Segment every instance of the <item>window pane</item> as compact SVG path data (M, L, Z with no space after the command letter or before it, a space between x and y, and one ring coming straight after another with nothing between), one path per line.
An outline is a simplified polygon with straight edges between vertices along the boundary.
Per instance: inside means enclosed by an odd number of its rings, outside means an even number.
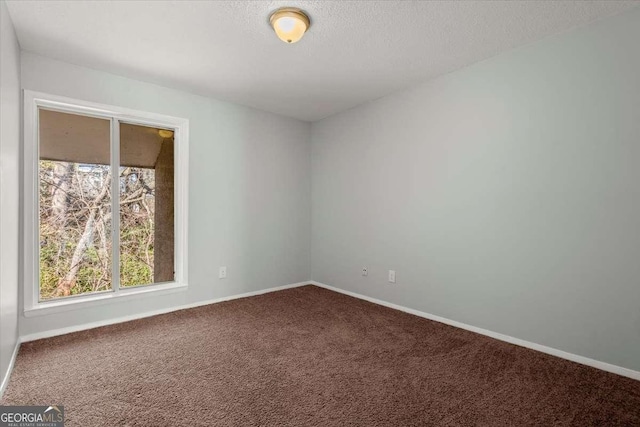
M172 131L131 124L120 124L120 286L124 287L174 281L174 143Z
M110 151L110 120L39 109L39 266L40 300L111 290L111 196Z

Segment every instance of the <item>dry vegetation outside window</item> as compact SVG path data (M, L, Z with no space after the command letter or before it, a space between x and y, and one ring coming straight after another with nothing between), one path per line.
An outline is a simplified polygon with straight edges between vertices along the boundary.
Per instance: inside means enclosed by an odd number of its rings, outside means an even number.
M131 124L121 124L119 128L120 146L120 163L114 168L111 164L111 120L46 110L39 111L39 242L40 300L110 290L113 286L114 241L119 242L115 253L119 256L118 286L126 287L172 281L174 276L174 162L172 133L155 128ZM116 240L112 236L114 188L118 190L119 231ZM118 172L116 187L112 183L114 169Z

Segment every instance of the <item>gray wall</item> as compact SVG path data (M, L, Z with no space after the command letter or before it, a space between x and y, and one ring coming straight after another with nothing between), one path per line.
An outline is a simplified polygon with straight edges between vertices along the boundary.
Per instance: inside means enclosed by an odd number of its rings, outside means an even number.
M188 290L161 296L147 295L125 302L108 302L97 307L42 316L20 318L20 334L24 335L173 307L308 280L310 275L310 194L309 169L310 165L309 124L260 111L56 61L22 52L22 88L84 100L186 118L190 120L190 174ZM224 280L218 280L218 267L222 265L227 266L229 276Z
M18 316L19 240L18 231L19 209L20 123L21 104L20 99L20 50L5 2L0 0L0 383L4 379L18 338Z
M419 86L312 124L312 278L317 281L504 334L640 371L640 14L637 10L515 50ZM387 269L397 269L397 284L387 284ZM361 267L369 267L369 277L361 277Z

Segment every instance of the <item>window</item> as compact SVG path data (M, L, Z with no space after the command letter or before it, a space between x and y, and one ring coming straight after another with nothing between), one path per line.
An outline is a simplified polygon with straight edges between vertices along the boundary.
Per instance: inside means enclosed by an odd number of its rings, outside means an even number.
M25 214L34 220L25 224L25 313L152 291L162 291L186 286L185 258L186 254L187 120L97 105L25 91Z

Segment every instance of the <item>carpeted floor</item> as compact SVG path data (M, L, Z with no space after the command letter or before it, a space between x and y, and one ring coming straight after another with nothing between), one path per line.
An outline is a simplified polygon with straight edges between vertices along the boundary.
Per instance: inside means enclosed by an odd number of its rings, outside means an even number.
M23 344L2 404L64 404L68 426L423 426L640 426L640 381L635 381L312 286L308 286L188 310Z

